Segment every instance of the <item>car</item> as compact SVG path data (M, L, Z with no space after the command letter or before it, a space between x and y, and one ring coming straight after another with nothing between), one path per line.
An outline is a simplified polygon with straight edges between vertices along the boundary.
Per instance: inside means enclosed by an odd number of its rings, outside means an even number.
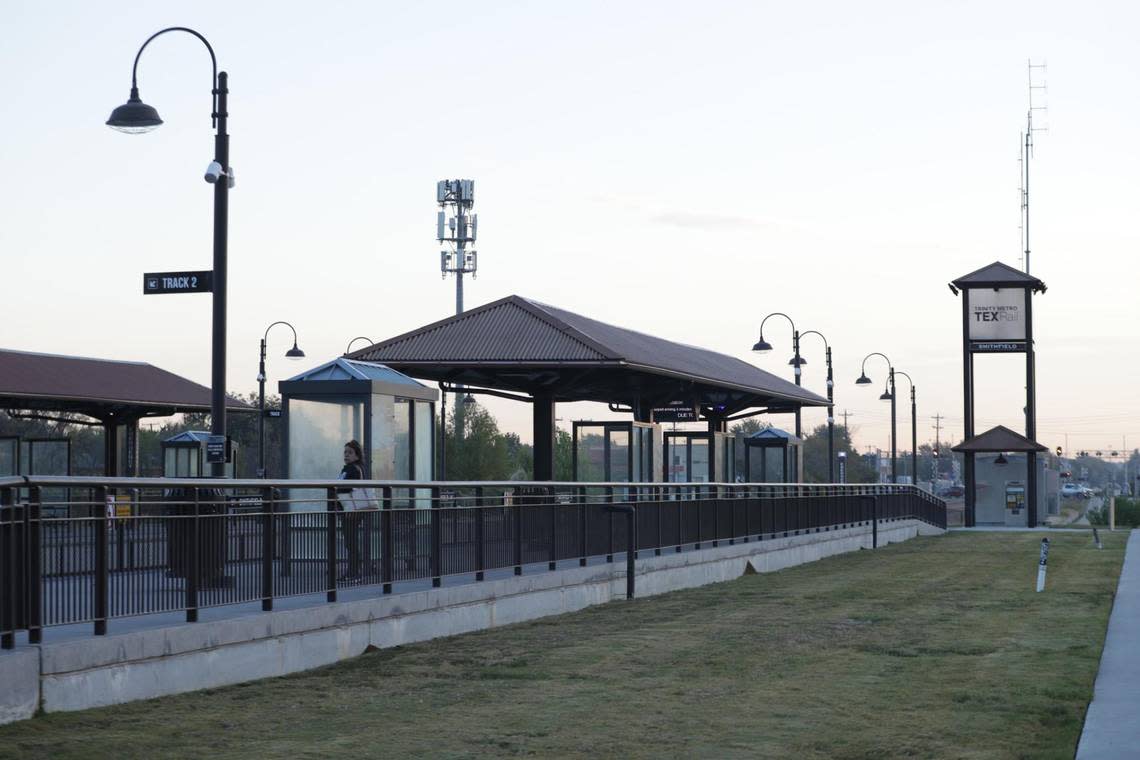
M965 490L963 486L950 486L945 488L940 492L939 496L945 498L959 498L964 497Z
M1077 483L1065 483L1062 487L1060 492L1061 498L1087 498L1090 494L1085 492L1090 490Z

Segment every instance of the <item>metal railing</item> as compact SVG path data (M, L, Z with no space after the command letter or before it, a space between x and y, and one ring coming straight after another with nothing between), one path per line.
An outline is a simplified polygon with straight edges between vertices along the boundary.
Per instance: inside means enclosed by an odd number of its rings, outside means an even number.
M526 566L584 566L593 558L610 562L626 548L632 524L635 554L690 550L911 518L946 528L945 502L913 486L871 485L352 481L352 487L374 488L377 510L344 512L337 498L346 481L248 480L29 477L0 479L0 647L12 648L17 631L27 631L29 643L39 643L44 627L90 622L96 634L106 634L109 619L156 613L182 612L193 623L202 608L261 601L262 610L273 610L274 599L322 593L332 603L346 586L375 586L378 594L391 594L395 585L440 586L444 578L459 576L479 583L490 573L519 575ZM615 503L633 507L633 519L613 513Z

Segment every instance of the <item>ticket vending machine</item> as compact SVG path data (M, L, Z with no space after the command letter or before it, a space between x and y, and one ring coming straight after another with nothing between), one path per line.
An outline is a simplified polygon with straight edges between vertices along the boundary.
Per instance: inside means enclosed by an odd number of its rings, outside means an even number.
M1026 493L1025 484L1020 481L1007 481L1005 488L1005 521L1007 525L1025 526L1026 521L1024 513L1026 505Z

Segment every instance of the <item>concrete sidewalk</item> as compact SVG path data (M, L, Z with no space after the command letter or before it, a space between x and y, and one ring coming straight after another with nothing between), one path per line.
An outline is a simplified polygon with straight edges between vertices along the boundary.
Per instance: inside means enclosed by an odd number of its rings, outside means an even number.
M1130 535L1094 689L1094 696L1088 710L1076 757L1080 760L1107 760L1140 757L1140 530L1133 530Z

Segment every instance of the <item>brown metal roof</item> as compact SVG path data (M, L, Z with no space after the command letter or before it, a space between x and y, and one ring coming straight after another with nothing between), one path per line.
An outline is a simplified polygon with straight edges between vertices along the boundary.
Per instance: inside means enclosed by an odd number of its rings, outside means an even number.
M209 411L211 404L211 389L147 363L98 359L15 351L0 349L0 406L7 408L79 412L98 418L109 415L126 416L163 416L180 412ZM235 411L250 411L248 404L230 399L226 408Z
M558 401L589 400L635 404L640 400L657 404L676 398L693 398L696 403L721 406L726 415L743 408L767 406L774 411L786 411L801 406L826 406L826 399L734 357L608 324L565 310L513 295L354 352L350 358L379 362L411 376L528 393L552 393Z
M1000 425L973 437L952 448L956 452L992 453L997 452L1015 452L1048 451L1046 447L1021 435L1006 427Z
M954 280L950 283L959 288L998 287L1029 287L1036 291L1045 292L1046 288L1045 283L1039 279L1007 265L999 261L995 262Z

